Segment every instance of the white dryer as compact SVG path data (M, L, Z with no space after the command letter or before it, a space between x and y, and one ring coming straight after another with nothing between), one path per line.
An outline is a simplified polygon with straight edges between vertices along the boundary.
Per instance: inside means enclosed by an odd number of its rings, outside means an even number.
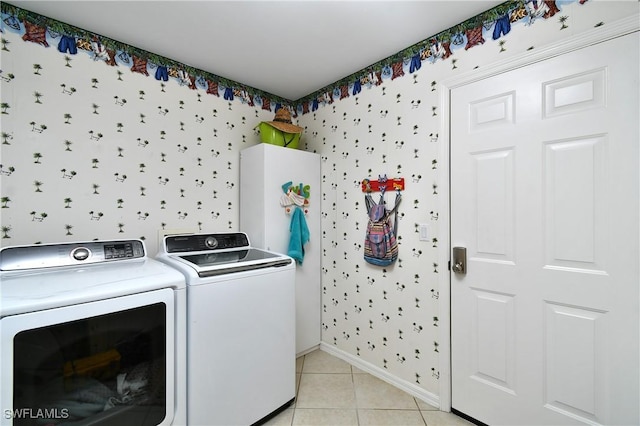
M186 284L183 275L168 266L147 257L144 244L141 240L113 240L9 247L0 249L0 401L2 425L23 425L68 423L107 426L126 426L186 425Z
M288 256L251 247L247 236L244 232L166 236L157 259L174 267L185 275L187 284L187 356L188 422L192 425L248 425L261 422L288 406L295 398L295 262Z

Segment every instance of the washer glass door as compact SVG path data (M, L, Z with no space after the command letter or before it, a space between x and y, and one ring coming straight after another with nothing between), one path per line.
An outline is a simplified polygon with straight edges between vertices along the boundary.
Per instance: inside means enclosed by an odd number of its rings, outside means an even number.
M0 337L3 343L0 352L0 405L2 409L1 424L25 425L66 423L80 421L98 425L169 425L173 418L174 402L174 290L162 289L155 291L65 307L10 316L0 319Z

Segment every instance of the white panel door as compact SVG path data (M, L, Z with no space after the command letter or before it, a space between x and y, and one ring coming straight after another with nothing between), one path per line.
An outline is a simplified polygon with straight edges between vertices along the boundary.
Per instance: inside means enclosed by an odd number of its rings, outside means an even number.
M467 275L451 272L452 370L452 408L490 425L640 424L639 317L640 299L639 208L640 190L638 33L634 33L454 89L451 94L451 245L467 247Z

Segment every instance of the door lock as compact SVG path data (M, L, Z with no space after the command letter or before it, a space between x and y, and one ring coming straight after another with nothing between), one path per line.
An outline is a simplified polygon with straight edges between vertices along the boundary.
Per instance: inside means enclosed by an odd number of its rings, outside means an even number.
M453 250L452 268L453 272L462 275L466 275L466 265L467 261L466 256L466 247L453 247L452 252Z

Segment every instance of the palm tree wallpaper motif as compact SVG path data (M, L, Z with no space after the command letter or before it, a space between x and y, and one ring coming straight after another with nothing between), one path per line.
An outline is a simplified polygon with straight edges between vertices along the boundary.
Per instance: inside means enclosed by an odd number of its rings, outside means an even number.
M240 150L261 142L256 124L273 119L276 106L288 106L304 130L299 148L320 153L322 173L321 195L321 234L312 243L322 245L322 341L374 365L437 399L439 392L440 275L448 272L439 210L449 177L442 175L442 138L441 81L482 67L603 24L601 14L609 2L575 1L543 2L549 13L534 15L522 0L504 2L481 16L484 26L473 34L465 31L472 24L468 21L437 35L425 34L425 40L302 99L291 102L175 62L166 81L155 77L160 59L157 55L101 37L101 42L115 53L103 57L79 48L76 55L60 54L56 48L62 33L90 40L99 36L0 2L2 51L1 90L0 245L119 238L142 238L153 256L157 250L159 230L186 230L212 232L239 231ZM386 174L407 178L398 223L400 255L397 265L382 269L364 263L362 251L366 213L360 181ZM25 37L23 20L56 27L45 34L49 48ZM510 34L494 34L496 20L506 14L512 18ZM132 67L131 54L149 59L145 70ZM196 77L192 88L177 76L179 68ZM427 224L430 241L420 241L416 224ZM635 2L630 3L607 16L630 14Z

